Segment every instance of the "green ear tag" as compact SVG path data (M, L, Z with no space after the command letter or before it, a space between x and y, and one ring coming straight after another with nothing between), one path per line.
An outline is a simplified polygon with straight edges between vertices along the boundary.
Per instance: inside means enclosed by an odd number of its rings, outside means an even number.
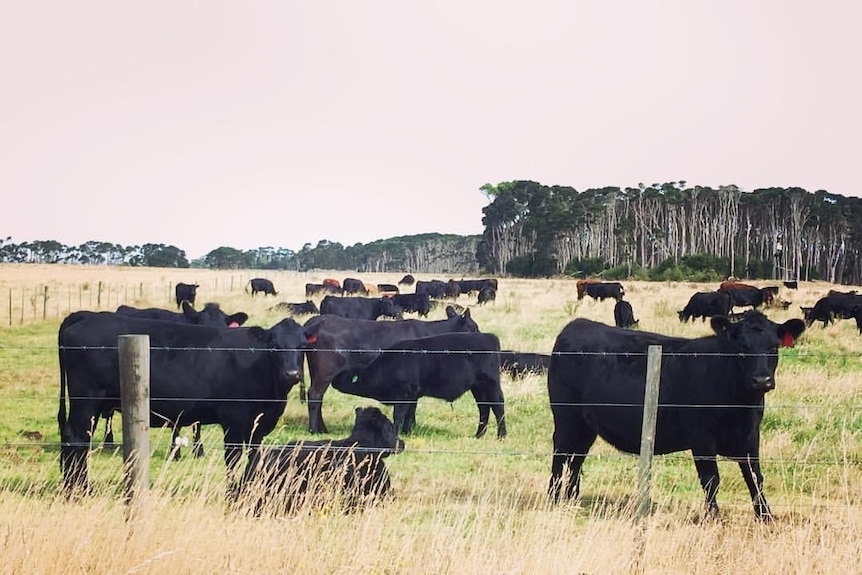
M358 376L354 375L351 380L351 383L356 383L358 380Z

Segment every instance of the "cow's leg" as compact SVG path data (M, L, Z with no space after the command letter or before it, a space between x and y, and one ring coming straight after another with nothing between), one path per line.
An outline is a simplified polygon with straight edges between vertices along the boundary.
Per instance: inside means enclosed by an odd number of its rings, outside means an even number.
M99 404L102 400L83 400L70 406L69 416L64 429L60 430L62 439L60 460L61 470L63 474L64 488L67 496L75 496L86 495L89 491L88 467L87 460L93 434L102 412Z
M330 382L321 383L313 379L308 394L309 431L312 433L329 433L322 416L322 398Z
M178 424L174 424L172 430L170 456L173 460L177 461L181 459L181 448L179 442L179 436L181 428Z
M110 445L114 443L114 438L112 428L113 409L102 414L105 420L105 426L104 445Z
M504 400L502 389L499 384L499 380L491 382L491 388L486 399L487 403L494 414L497 427L497 438L502 439L507 435Z
M415 424L415 415L417 400L412 401L408 400L404 400L394 404L393 412L393 422L396 430L408 435Z
M771 521L773 518L772 514L763 492L763 479L758 456L751 456L738 461L744 480L750 492L755 514L758 519L765 521Z
M716 457L716 453L701 452L693 450L693 455L696 468L701 485L705 493L706 511L707 517L714 518L718 518L719 514L719 510L716 498L720 483L720 479Z
M245 436L248 435L239 430L242 426L229 426L224 431L224 440L227 487L227 498L229 502L235 501L238 495L238 485L236 479L237 472L242 454Z
M553 503L559 502L563 481L563 474L564 468L567 464L569 474L564 495L565 499L577 498L580 494L580 472L587 453L597 438L597 434L584 420L579 410L566 406L556 406L552 408L554 414L555 428L553 435L554 450L552 460L552 470L549 488L549 494Z
M476 402L479 413L479 421L475 437L480 438L486 433L491 409L489 398L482 388L481 384L471 387L471 392L473 395Z
M202 427L200 422L195 422L192 424L193 434L193 439L194 443L193 448L193 457L197 458L201 458L205 456L205 451L202 444L201 433L201 427Z

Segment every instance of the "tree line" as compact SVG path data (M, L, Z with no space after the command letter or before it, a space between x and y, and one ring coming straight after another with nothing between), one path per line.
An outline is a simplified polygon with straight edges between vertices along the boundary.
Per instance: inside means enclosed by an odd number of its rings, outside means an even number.
M491 202L483 209L484 233L476 256L481 267L490 273L539 276L561 274L676 279L673 274L685 274L686 266L710 267L717 275L794 280L826 280L837 283L862 284L862 199L831 194L823 190L810 193L801 188L764 188L745 193L735 185L718 187L687 186L684 181L629 187L608 187L578 191L568 186L548 186L532 181L513 181L480 187Z

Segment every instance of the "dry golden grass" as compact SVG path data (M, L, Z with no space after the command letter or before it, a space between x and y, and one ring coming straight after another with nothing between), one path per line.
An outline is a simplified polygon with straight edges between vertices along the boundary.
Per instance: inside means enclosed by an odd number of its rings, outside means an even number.
M211 573L541 573L857 573L862 563L862 472L859 404L862 397L862 339L850 321L822 330L817 325L804 335L798 354L821 354L822 360L782 359L777 388L766 400L772 409L763 440L767 494L779 520L767 526L756 522L736 465L721 462L723 522L701 522L702 495L687 453L656 460L653 516L640 526L631 516L637 461L598 443L584 468L583 501L550 508L545 498L550 462L552 425L542 376L504 382L510 435L504 442L472 439L476 417L473 399L419 404L420 432L405 439L408 451L388 459L396 498L379 506L350 516L325 508L277 519L257 518L227 509L218 428L207 428L204 439L210 453L206 459L156 463L152 489L140 516L127 523L118 494L121 485L118 456L93 454L94 497L76 503L57 496L56 458L8 450L0 453L0 461L27 475L30 488L0 488L0 573ZM41 323L41 304L31 305L26 296L49 286L47 322L53 326L102 282L103 310L120 304L172 306L171 286L178 281L201 283L198 302L217 301L228 311L247 311L253 324L270 326L281 317L268 309L277 301L304 301L304 283L354 276L371 283L395 283L403 274L129 269L61 266L0 266L0 330L9 325L8 300L12 301L12 333L29 334L19 326L23 308L24 326ZM612 323L613 302L577 301L572 280L501 280L497 302L481 307L461 297L483 330L497 333L504 347L549 353L561 328L575 316ZM708 323L679 324L676 313L694 291L716 289L711 284L623 282L641 329L691 337L709 333ZM335 436L347 435L356 399L330 390L324 400L324 414ZM48 358L24 378L46 390L46 425L56 426L56 358ZM831 286L805 282L797 292L781 291L794 304L789 310L769 313L777 321L800 316L798 305L810 305ZM291 396L283 419L285 427L273 434L281 439L304 437L305 407ZM270 277L280 292L278 298L251 297L242 290L249 277ZM15 373L0 375L0 390L22 386Z

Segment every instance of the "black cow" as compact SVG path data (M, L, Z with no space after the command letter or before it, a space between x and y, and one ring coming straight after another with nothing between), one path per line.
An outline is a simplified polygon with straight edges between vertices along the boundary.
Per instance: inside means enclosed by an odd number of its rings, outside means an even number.
M440 280L432 279L433 280L425 281L421 280L416 282L415 287L415 294L425 294L432 298L445 298L447 295L447 283Z
M306 302L297 303L285 302L281 302L269 309L272 311L279 311L287 313L293 316L308 315L316 315L320 313L320 311L316 304L311 300L306 300Z
M783 281L783 284L786 288L794 290L798 289L798 283L797 279L792 281Z
M339 287L329 284L323 284L305 283L305 293L306 297L311 297L320 293L334 295L341 295L344 291Z
M856 308L862 307L862 296L858 295L854 292L837 292L831 289L827 296L825 296L816 301L813 307L801 307L806 325L810 327L814 321L821 321L824 328L837 319L847 319L854 317Z
M729 294L731 298L731 307L742 307L751 306L753 310L758 308L764 303L765 299L771 299L772 294L769 290L765 291L757 287L736 282L725 281L721 284L717 291L723 293Z
M570 471L565 497L579 496L581 465L598 435L623 452L640 453L648 345L660 345L663 349L658 415L654 449L657 454L691 450L710 515L718 514L716 499L719 483L717 454L738 462L758 518L767 519L772 517L764 493L759 458L759 439L765 393L774 388L779 346L791 346L806 328L799 318L778 325L754 310L736 324L721 315L711 318L714 335L693 340L634 330L625 330L580 318L569 323L556 339L548 374L548 391L555 427L553 436L554 450L549 493L554 501L559 500L565 463Z
M193 307L195 303L196 291L200 284L186 284L181 282L176 284L175 289L175 296L177 308L180 308L182 301L188 301Z
M61 439L61 468L67 493L88 488L87 453L90 445L93 423L100 414L120 409L119 368L117 346L121 334L148 334L151 346L150 363L151 426L219 423L223 427L229 492L234 493L233 477L244 446L250 447L249 458L254 461L260 441L273 430L284 410L287 393L302 377L302 349L315 334L315 326L303 327L288 318L269 329L258 327L227 329L187 325L127 317L109 312L82 312L72 313L65 318L58 332L60 376L60 394L58 421ZM67 418L66 394L69 398Z
M512 379L521 378L531 373L539 374L546 372L550 361L550 355L546 354L527 352L521 352L510 350L503 350L501 353L501 371L508 373Z
M489 286L485 286L478 291L477 302L479 305L483 305L488 302L493 302L496 298L496 290Z
M412 285L416 282L414 276L407 274L397 283L400 285Z
M402 311L390 298L385 296L378 298L350 297L325 296L321 302L320 309L321 315L334 315L346 318L371 320L375 320L379 317L384 316L397 319L402 319Z
M622 299L625 294L623 286L618 282L598 282L596 283L588 283L584 284L585 293L594 299L602 301L605 299L612 298L618 300Z
M357 294L368 295L369 291L361 280L354 278L345 278L342 283L342 287L343 293L348 295Z
M239 327L250 318L246 313L240 312L229 315L221 309L218 303L206 303L201 311L196 311L188 301L184 301L182 306L183 312L179 313L159 308L136 308L126 305L122 305L117 308L116 313L129 317L135 317L143 319L153 319L178 323L216 327Z
M201 311L196 311L187 300L182 305L183 313L177 313L159 308L136 308L125 305L117 307L116 314L143 319L151 319L191 325L197 325L223 328L228 327L239 327L248 320L248 314L241 312L229 315L224 312L217 303L207 303ZM204 450L201 439L201 427L197 422L192 424L193 434L193 456L199 458L204 456ZM104 443L109 444L114 442L112 430L112 423L113 411L102 414L106 421ZM178 439L181 429L179 425L174 425L172 440L174 458L179 459L181 455Z
M616 327L629 328L636 326L639 322L634 317L632 307L630 303L621 299L615 304L614 311L614 318Z
M479 293L483 287L489 287L495 290L498 290L498 283L496 278L488 278L486 279L482 279L458 280L458 283L463 294L470 294L474 292Z
M392 297L393 302L404 312L415 312L423 317L427 317L431 307L431 302L428 294L397 294Z
M251 278L245 289L247 293L250 286L252 296L259 292L263 292L266 295L278 296L278 294L271 280L263 278Z
M679 320L684 323L693 318L701 317L703 321L709 317L721 315L725 316L729 314L732 307L730 293L715 291L717 292L698 292L692 295L683 310L678 311Z
M479 412L479 421L476 437L482 437L487 429L490 413L492 409L496 420L498 438L505 438L504 400L500 380L500 347L498 338L492 333L446 333L396 342L365 367L348 369L338 374L332 381L332 386L342 392L378 400L387 405L394 405L393 418L396 429L409 434L414 427L417 402L420 397L434 397L452 402L469 390L474 396Z
M346 438L337 440L297 441L264 450L259 462L245 475L242 491L257 516L264 513L275 515L293 511L304 506L320 507L340 498L346 511L354 511L378 502L388 494L391 484L383 458L404 450L404 443L398 436L395 426L376 406L355 409L355 421L351 434Z
M322 399L333 378L340 372L352 368L360 369L368 364L379 354L381 349L391 346L402 340L449 332L478 332L479 328L467 310L462 314L456 313L453 308L447 307L447 319L434 321L411 319L399 321L374 321L343 318L331 315L322 315L309 319L305 325L316 330L317 336L316 342L306 352L311 383L308 395L309 429L311 433L326 433L327 429L322 416Z

